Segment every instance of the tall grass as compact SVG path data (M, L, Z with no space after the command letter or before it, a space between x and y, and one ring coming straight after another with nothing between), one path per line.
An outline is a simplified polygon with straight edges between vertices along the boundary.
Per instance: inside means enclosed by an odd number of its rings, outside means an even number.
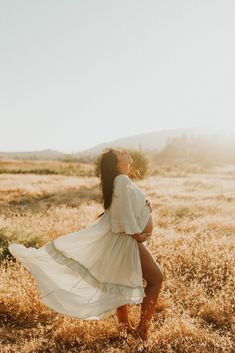
M219 171L167 177L161 176L153 176L137 182L151 200L153 212L154 230L150 246L150 251L163 270L164 282L154 314L150 338L145 347L141 347L133 337L121 332L115 316L99 321L85 321L55 313L40 302L37 286L31 273L22 267L20 263L9 257L2 257L0 290L1 352L135 352L139 351L165 353L232 353L235 327L234 314L234 257L235 218L231 216L235 213L235 190L234 175L224 168ZM98 178L90 178L58 176L8 175L1 174L0 179L0 229L2 229L2 250L14 237L25 243L39 238L42 244L61 235L82 229L95 219L102 210L99 200ZM130 305L129 310L131 321L137 325L140 312L140 305Z
M38 160L34 161L28 160L16 160L0 159L0 174L4 174L8 173L15 174L28 174L51 175L66 175L89 176L94 176L94 168L92 164L86 163L80 163L73 161L44 161Z

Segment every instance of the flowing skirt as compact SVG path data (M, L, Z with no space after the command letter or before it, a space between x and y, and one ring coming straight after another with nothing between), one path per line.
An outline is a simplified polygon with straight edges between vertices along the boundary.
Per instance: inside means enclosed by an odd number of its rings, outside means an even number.
M106 211L102 216L88 227L74 233L63 235L41 247L37 249L32 247L27 248L23 245L14 243L9 245L9 251L16 258L32 273L38 285L41 301L54 311L62 314L77 317L86 320L99 320L115 314L116 308L125 304L140 304L145 296L143 285L142 271L137 241L124 233L111 233L110 214Z

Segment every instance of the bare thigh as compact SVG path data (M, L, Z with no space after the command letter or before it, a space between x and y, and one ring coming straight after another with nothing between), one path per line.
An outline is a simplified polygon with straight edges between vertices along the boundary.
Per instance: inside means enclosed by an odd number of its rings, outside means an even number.
M159 265L154 259L149 251L142 242L138 242L138 246L139 250L141 264L143 277L146 281L148 283L156 283L163 280L163 274L161 269Z

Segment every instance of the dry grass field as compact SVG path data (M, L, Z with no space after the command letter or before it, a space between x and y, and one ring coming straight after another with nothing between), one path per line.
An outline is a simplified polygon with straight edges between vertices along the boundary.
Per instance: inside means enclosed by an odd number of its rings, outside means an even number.
M27 160L5 159L0 159L0 174L10 173L13 174L32 174L47 175L45 174L54 175L64 175L68 176L69 175L84 176L89 175L89 176L93 175L93 171L94 169L92 164L84 163L78 163L73 161L41 160Z
M28 353L61 352L136 352L140 351L162 353L230 353L234 352L233 337L235 332L234 309L234 257L235 211L235 168L231 166L216 167L207 173L189 173L181 176L163 175L151 176L136 183L144 190L152 202L154 226L153 238L149 247L152 254L164 271L164 281L153 319L150 338L147 345L142 346L130 335L120 332L116 316L101 321L85 321L55 313L40 302L36 284L32 275L17 262L10 258L5 258L3 248L1 256L0 307L0 351L5 353L16 352ZM28 244L33 241L39 246L54 238L87 227L102 211L102 207L99 203L100 192L98 186L98 178L56 175L10 174L1 173L0 178L0 235L3 247L14 239ZM140 305L131 305L129 309L131 320L136 324L139 318Z

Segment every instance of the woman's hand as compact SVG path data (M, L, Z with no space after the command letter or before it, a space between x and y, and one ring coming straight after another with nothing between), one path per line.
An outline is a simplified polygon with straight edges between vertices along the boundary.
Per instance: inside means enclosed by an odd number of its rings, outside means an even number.
M151 237L151 233L137 233L130 235L136 240L139 242L143 242L147 240Z
M150 212L152 212L151 204L149 199L146 199L146 205L150 208Z

